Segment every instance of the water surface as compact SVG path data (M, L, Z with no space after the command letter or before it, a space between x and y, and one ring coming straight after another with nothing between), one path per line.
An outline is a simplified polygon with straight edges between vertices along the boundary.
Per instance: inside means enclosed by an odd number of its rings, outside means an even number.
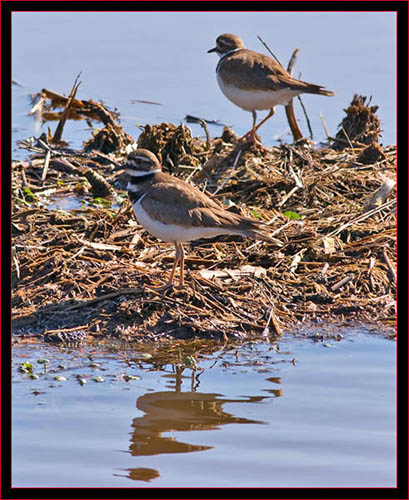
M272 345L268 343L246 344L239 350L224 351L197 359L199 368L194 379L188 369L178 378L170 365L155 369L135 350L127 350L120 355L93 349L92 358L100 367L90 366L90 348L74 351L55 347L22 345L14 348L13 379L13 486L65 486L256 487L394 487L396 475L396 425L395 342L378 337L356 333L346 335L342 341L316 342L306 339L287 339ZM49 358L48 373L33 381L16 370L21 362L32 362L36 373L41 373L42 367L35 360ZM66 381L54 381L55 374L66 377ZM103 377L103 382L92 381L95 376ZM126 374L137 378L126 382ZM77 376L87 381L82 387Z
M81 71L81 84L77 96L84 99L101 99L110 107L119 109L125 130L136 138L140 132L136 124L168 122L179 123L189 114L231 125L237 133L243 134L251 128L251 114L235 106L223 96L216 82L215 70L218 58L215 54L206 54L207 50L214 47L216 38L220 33L231 32L242 37L247 47L260 52L267 52L256 36L261 36L285 67L295 47L301 49L293 74L307 81L323 85L336 92L336 97L303 96L316 141L325 139L319 113L324 115L330 134L335 134L354 93L371 96L373 104L377 104L384 132L382 142L386 145L396 143L396 13L382 12L125 12L14 12L12 18L12 57L13 79L23 86L13 86L13 121L14 141L36 134L33 118L26 116L29 109L28 94L38 92L45 87L68 95L77 74ZM292 142L283 107L278 106L274 117L259 129L263 142L270 146L279 138L287 142ZM68 122L65 127L64 138L77 148L91 135L85 122ZM305 136L310 135L299 103L295 99L295 112ZM221 135L221 126L209 125L211 137ZM200 125L189 124L195 135L204 135ZM156 102L160 105L137 102L142 100ZM51 123L51 129L55 131L56 123Z

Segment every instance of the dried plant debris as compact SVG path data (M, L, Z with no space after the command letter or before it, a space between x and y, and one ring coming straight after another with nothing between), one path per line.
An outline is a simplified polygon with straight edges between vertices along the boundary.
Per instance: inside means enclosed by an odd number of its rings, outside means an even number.
M196 156L205 151L205 144L200 140L193 138L190 128L182 124L178 126L171 123L160 123L162 124L152 126L148 124L144 126L137 143L139 148L147 149L155 154L164 166L172 170L175 165L183 164L193 166L200 165L201 161Z
M379 138L381 134L380 120L376 113L379 106L369 106L370 100L366 102L367 98L359 95L355 94L349 107L345 110L346 116L340 125L340 129L337 133L335 138L340 139L334 143L334 148L341 149L355 145L356 142L360 145L370 145L377 144Z
M358 161L364 164L372 164L384 160L386 156L381 146L377 143L373 143L362 151L362 153L358 156L357 161Z
M49 130L49 142L60 144L64 124L67 119L80 120L84 118L91 127L93 121L103 122L104 127L93 132L91 139L84 144L85 151L97 150L103 153L109 153L121 149L134 142L133 138L127 134L119 123L119 113L108 109L102 102L98 102L91 100L82 100L75 98L76 92L80 83L77 78L73 88L69 97L47 89L43 89L40 93L35 95L32 100L33 105L29 114L35 114L38 120L42 120L44 122L58 120L59 123L53 137ZM59 108L63 109L59 111L55 111Z
M310 322L348 325L363 323L383 328L393 336L396 319L396 147L383 147L377 160L368 164L360 158L367 146L347 147L340 151L329 148L315 149L305 145L284 145L268 148L259 145L249 149L237 145L233 134L228 129L208 143L193 135L186 125L163 124L145 126L137 145L149 149L160 157L166 169L206 190L229 210L262 220L270 226L272 235L283 242L282 248L236 236L222 236L209 240L198 240L186 246L186 289L161 292L155 289L166 282L174 257L174 246L154 239L134 221L125 189L126 181L112 167L123 160L123 149L110 154L52 148L46 179L41 180L47 151L28 141L24 145L32 154L28 160L13 162L12 276L13 296L13 331L20 339L32 335L52 341L78 342L114 339L145 343L187 338L225 340L278 335ZM52 196L81 201L82 207L72 210L55 210L48 208Z
M106 154L114 152L123 149L128 145L134 143L134 139L125 132L121 126L117 124L107 123L104 128L97 130L92 133L92 138L84 143L84 150L88 152L96 150Z

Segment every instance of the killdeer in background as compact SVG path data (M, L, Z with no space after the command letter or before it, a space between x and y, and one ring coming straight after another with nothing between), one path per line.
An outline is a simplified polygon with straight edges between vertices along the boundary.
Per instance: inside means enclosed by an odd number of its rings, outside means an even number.
M336 93L325 89L321 86L295 79L277 62L269 56L246 49L242 39L232 34L221 34L216 41L216 46L207 53L216 52L220 59L216 68L217 80L221 90L226 97L235 104L243 109L251 112L253 116L253 127L243 138L254 144L256 131L274 114L274 106L279 105L285 105L294 97L304 93L332 96ZM256 110L270 110L266 117L256 126Z
M180 179L162 172L161 165L155 155L148 150L138 149L129 154L125 162L117 167L116 170L126 170L130 176L127 188L134 213L139 223L152 235L166 242L173 242L176 250L175 258L169 281L165 288L173 284L176 267L180 262L180 286L184 287L184 251L182 243L202 238L210 238L220 235L242 235L272 243L281 247L281 243L268 235L265 228L258 221L240 216L226 210L197 188Z

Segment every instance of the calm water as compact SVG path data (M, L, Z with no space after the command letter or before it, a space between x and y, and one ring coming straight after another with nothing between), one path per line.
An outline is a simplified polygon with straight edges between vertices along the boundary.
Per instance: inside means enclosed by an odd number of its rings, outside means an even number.
M320 118L320 111L324 116L330 133L335 134L354 93L373 97L373 103L380 106L379 113L384 131L383 144L396 144L396 17L394 13L370 12L361 13L243 12L156 12L100 13L51 12L33 13L13 13L12 26L13 79L24 87L13 86L13 119L14 141L36 134L32 117L26 116L29 109L28 94L37 92L44 88L68 94L77 74L82 71L80 88L77 97L85 99L101 99L110 107L119 109L125 129L136 138L140 132L135 125L165 121L179 123L189 114L229 124L241 135L251 128L251 114L235 106L223 96L216 82L215 72L218 56L205 53L215 45L215 39L220 33L231 32L242 37L250 49L266 52L256 35L261 36L285 67L295 47L301 48L294 75L336 91L336 97L303 96L303 100L308 112L316 142L325 138ZM292 142L283 108L278 106L275 116L260 129L263 142L270 145L280 137L285 141ZM65 126L65 138L77 148L90 134L85 123L69 123ZM302 129L308 137L308 131L302 111L296 99L295 110ZM209 129L212 136L220 135L222 128L212 124ZM191 124L194 135L204 135L200 125ZM140 103L136 100L155 101L161 105ZM52 122L51 129L55 130L56 124Z
M395 399L395 342L368 334L343 332L346 337L340 342L314 342L308 339L279 341L279 350L267 343L245 345L238 353L226 352L199 359L198 364L203 371L193 383L188 369L179 382L169 365L157 371L136 352L128 351L119 356L102 351L93 351L93 360L99 367L90 367L89 349L76 351L42 346L18 346L14 348L13 375L13 486L81 486L158 487L197 486L276 487L333 486L394 487L396 470ZM21 362L31 362L39 380L29 380L16 369ZM42 367L36 361L45 357L49 359L47 374L41 375ZM78 383L77 374L88 381L83 387ZM137 379L126 382L123 375L134 375ZM55 374L66 377L66 381L54 381ZM105 381L98 383L91 379L101 375Z

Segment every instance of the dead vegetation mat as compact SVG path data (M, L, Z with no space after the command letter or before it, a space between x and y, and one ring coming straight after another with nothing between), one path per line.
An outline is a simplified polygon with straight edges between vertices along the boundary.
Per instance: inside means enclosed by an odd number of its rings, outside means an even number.
M340 151L330 147L316 148L306 145L285 145L268 148L258 145L248 149L238 145L236 135L226 127L221 137L206 141L193 137L188 127L164 123L144 128L138 140L138 147L148 147L158 155L166 170L204 189L230 210L259 219L268 224L274 237L283 243L279 248L237 236L195 241L186 246L186 289L173 289L164 294L154 289L166 282L174 256L174 247L154 239L133 220L125 189L125 177L114 172L114 167L124 157L125 149L108 155L95 150L76 151L54 147L48 153L47 176L44 171L47 152L33 143L24 145L31 153L29 160L13 162L13 215L12 220L13 254L12 282L13 330L16 336L38 336L52 340L119 338L138 342L191 338L240 339L255 335L279 335L307 322L341 324L365 323L394 332L396 317L396 201L393 187L396 173L396 148L375 146L383 152L378 161L365 164L365 149L373 146L345 147ZM83 200L83 207L67 211L48 207L53 196L61 200Z

